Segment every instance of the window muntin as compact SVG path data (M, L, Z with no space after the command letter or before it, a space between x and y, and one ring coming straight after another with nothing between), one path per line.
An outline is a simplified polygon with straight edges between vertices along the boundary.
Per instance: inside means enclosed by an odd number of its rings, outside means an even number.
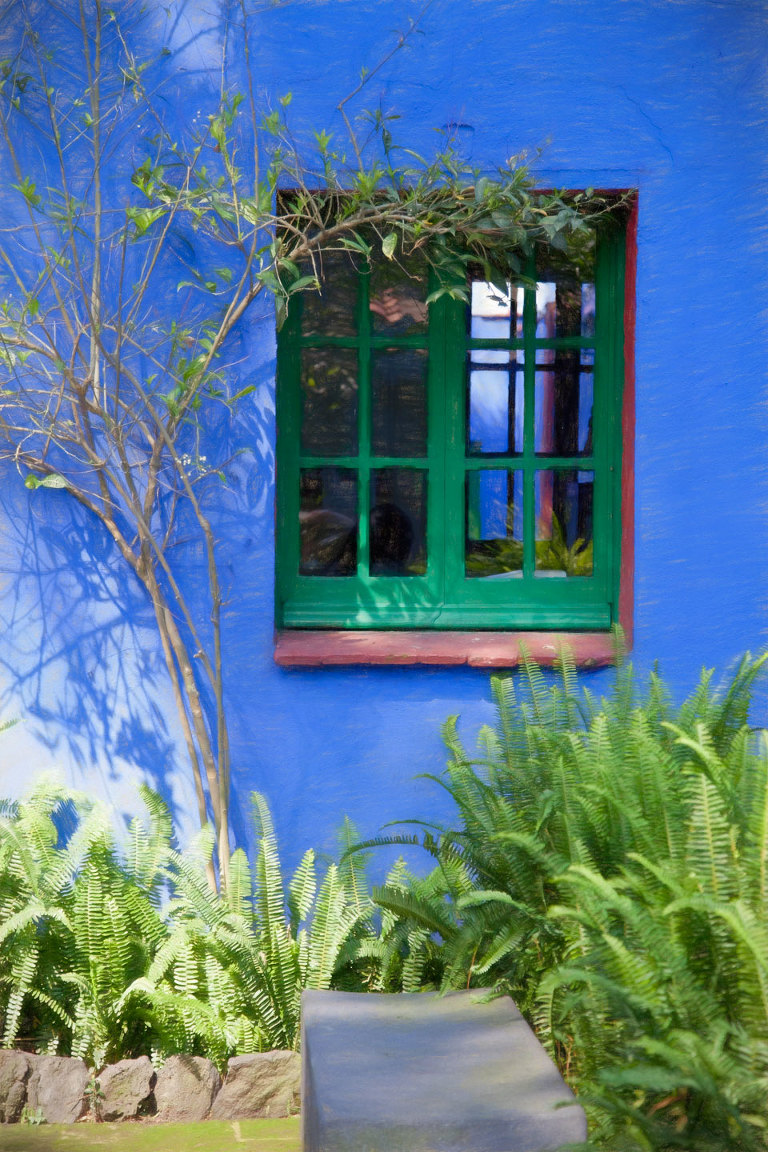
M310 293L292 307L280 339L278 410L278 624L291 627L393 628L607 628L617 617L618 551L623 250L621 228L613 228L567 252L541 250L526 270L527 285L489 285L480 272L470 268L469 305L445 297L426 309L429 286L423 268L381 260L371 271L336 253L323 266L327 300ZM355 517L338 493L354 489ZM315 385L309 385L307 364L313 365ZM320 382L326 391L307 396Z

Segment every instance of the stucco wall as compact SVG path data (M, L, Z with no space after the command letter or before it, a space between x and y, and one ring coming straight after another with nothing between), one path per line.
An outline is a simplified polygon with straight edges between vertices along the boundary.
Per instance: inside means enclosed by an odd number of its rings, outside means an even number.
M644 669L656 660L679 693L691 684L702 664L724 667L744 650L765 644L768 567L765 371L768 262L766 256L768 14L763 4L739 0L433 0L416 35L371 85L365 102L401 113L396 133L416 149L430 149L435 128L454 124L475 165L489 169L510 155L544 146L535 167L542 186L637 187L639 191L637 322L635 661ZM294 859L307 844L328 848L344 812L370 835L386 820L444 812L440 791L414 774L439 770L444 758L437 729L448 713L460 712L465 734L491 718L487 675L467 669L278 669L273 662L273 577L274 321L264 308L241 331L245 379L257 386L234 434L238 449L215 510L227 599L225 641L238 833L245 834L250 788L267 793L287 855ZM0 682L3 716L19 715L24 722L4 735L0 793L17 793L35 769L58 764L73 782L130 809L137 776L160 786L173 800L182 823L191 826L193 805L171 703L147 607L96 530L58 492L30 495L11 473L0 488ZM253 46L256 86L273 97L292 91L291 119L299 136L309 125L334 127L334 107L420 7L411 3L287 0L257 13ZM205 72L218 42L201 5L181 8L170 43L181 66Z

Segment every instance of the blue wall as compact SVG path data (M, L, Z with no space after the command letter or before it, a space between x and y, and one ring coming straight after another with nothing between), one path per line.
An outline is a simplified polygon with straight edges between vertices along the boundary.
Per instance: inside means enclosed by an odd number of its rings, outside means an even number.
M418 150L432 148L435 128L455 123L475 165L489 169L522 150L544 149L535 167L542 186L638 187L636 530L635 661L645 669L656 659L678 693L688 689L703 664L724 668L745 649L764 646L768 587L768 491L766 402L768 15L764 4L738 0L433 0L417 33L370 85L364 102L401 113L396 134ZM487 675L467 669L278 669L273 662L273 572L274 322L264 308L242 327L243 378L257 387L231 436L240 450L214 503L227 599L225 640L238 832L244 835L251 787L267 793L289 858L310 844L330 849L340 817L347 812L367 835L395 817L437 815L446 808L437 788L413 776L440 769L444 759L437 728L447 715L459 711L466 735L491 718ZM135 805L132 782L141 777L161 786L173 800L182 827L195 824L182 747L147 605L99 533L59 492L29 494L10 472L0 490L0 591L2 716L20 715L24 722L3 737L2 793L17 793L35 769L57 764L74 784L109 798L125 812ZM336 126L334 108L420 6L403 1L289 0L256 13L253 49L256 86L271 99L292 91L291 122L299 138L311 126ZM200 0L156 17L180 71L179 94L188 75L202 98L221 35ZM192 104L183 97L173 109L181 116Z

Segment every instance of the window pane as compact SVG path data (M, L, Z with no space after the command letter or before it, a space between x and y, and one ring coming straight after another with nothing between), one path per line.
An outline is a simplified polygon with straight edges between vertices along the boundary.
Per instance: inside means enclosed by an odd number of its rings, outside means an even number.
M595 297L594 290L594 233L577 233L569 239L568 249L562 252L552 248L540 249L537 255L537 274L536 303L537 320L536 335L539 339L572 336L590 336L594 334Z
M358 406L357 353L353 350L325 347L307 348L302 351L302 371L301 375L302 403L301 452L305 455L327 456L356 455L358 442L357 427Z
M428 314L426 299L428 294L426 262L419 256L402 257L404 266L393 260L378 257L372 265L370 283L370 309L373 334L399 336L426 333ZM374 256L379 241L374 242Z
M536 561L536 576L582 577L593 575L593 499L594 473L572 469L536 471L535 478Z
M388 349L372 353L372 450L375 455L401 457L424 457L427 449L427 351L420 349Z
M321 285L321 292L310 291L302 293L302 330L304 335L354 336L356 332L355 322L357 302L358 278L355 262L351 254L343 252L330 252L318 257L314 268L311 263L302 264L301 275L318 275Z
M470 272L470 301L468 311L469 336L473 339L509 339L522 337L523 289L511 286L508 281L504 289L483 279L473 277ZM478 351L474 354L474 358L492 363L496 361L492 358L499 353L494 350Z
M300 475L300 574L305 575L338 576L355 575L357 564L358 515L357 510L357 474L353 469L326 468L302 469Z
M523 472L518 470L494 469L480 469L466 472L466 515L465 570L467 577L513 577L522 575L523 555Z
M542 455L572 456L592 453L593 374L591 364L593 353L576 350L545 350L540 350L535 378L535 452Z
M424 469L384 468L371 471L371 502L369 526L370 575L383 576L409 576L424 575L427 565L426 535L427 523L427 474Z
M469 370L467 409L467 452L471 455L499 453L506 454L520 453L523 449L524 378L522 370L518 370L515 351L501 353L506 359L507 368L479 368L475 362L475 351L472 355Z

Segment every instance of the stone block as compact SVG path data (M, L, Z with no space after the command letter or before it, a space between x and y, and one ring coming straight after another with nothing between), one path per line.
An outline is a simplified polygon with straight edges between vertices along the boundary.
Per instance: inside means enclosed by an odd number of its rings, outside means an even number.
M365 994L305 991L302 998L302 1123L304 1152L519 1152L543 1152L586 1139L586 1117L559 1072L511 1000L505 997L486 1003L473 991L447 994Z
M46 1123L75 1123L87 1109L85 1090L91 1078L91 1073L82 1059L51 1055L28 1056L32 1068L27 1087L27 1104L32 1115L39 1109Z
M97 1111L101 1119L108 1122L134 1118L146 1109L152 1090L155 1074L148 1056L142 1056L136 1059L126 1059L105 1067L98 1077Z
M215 1101L211 1114L212 1119L227 1119L284 1117L295 1114L299 1108L301 1060L297 1052L278 1050L269 1052L243 1055L230 1059L223 1087Z
M14 1123L20 1119L27 1096L27 1082L31 1069L30 1060L27 1053L15 1050L0 1050L0 1123Z
M195 1122L206 1118L221 1087L221 1078L214 1064L205 1058L181 1054L170 1056L158 1072L154 1092L157 1109L156 1119L162 1121L185 1122Z

